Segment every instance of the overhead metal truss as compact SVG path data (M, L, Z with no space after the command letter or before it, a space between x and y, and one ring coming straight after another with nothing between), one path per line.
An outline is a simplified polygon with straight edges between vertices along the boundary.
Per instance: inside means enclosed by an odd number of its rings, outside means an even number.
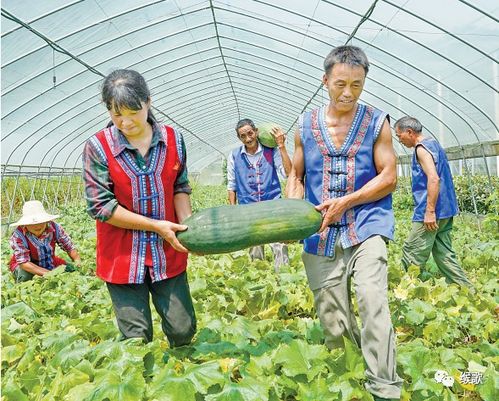
M498 139L497 108L499 104L497 50L479 38L460 31L442 15L422 12L427 5L436 5L428 0L406 2L402 5L390 0L373 1L319 0L315 2L285 1L134 1L124 1L119 10L109 2L99 2L100 10L91 0L62 2L54 9L34 1L15 2L7 0L2 3L2 165L36 163L49 168L78 166L82 148L86 140L107 123L108 116L99 99L99 84L111 68L133 68L143 73L150 85L157 117L180 128L184 132L190 166L200 170L225 154L238 143L232 128L240 117L249 117L257 122L276 121L292 134L300 113L327 101L327 93L321 88L322 60L331 47L349 41L365 49L372 63L362 101L390 112L393 121L404 114L411 114L423 120L426 132L440 140L444 145L461 147ZM446 0L447 10L459 9L459 18L486 28L482 35L498 35L497 10L484 0L472 3L458 0ZM57 28L49 23L58 19L68 21L70 16L82 21L71 29ZM460 51L447 51L428 37L436 34ZM403 23L398 20L416 22L417 32L405 32ZM102 18L78 18L84 9ZM463 63L460 52L467 52L469 63ZM397 152L402 156L406 151L396 143ZM433 64L441 64L442 75ZM288 140L289 148L293 150L292 140ZM137 16L138 23L129 23Z

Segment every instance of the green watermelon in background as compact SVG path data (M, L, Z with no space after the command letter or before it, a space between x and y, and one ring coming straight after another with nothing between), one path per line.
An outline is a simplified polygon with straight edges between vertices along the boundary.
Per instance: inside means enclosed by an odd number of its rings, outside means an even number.
M271 131L273 127L278 126L278 124L269 122L268 123L264 123L258 126L258 139L261 144L265 146L270 148L274 148L278 146Z

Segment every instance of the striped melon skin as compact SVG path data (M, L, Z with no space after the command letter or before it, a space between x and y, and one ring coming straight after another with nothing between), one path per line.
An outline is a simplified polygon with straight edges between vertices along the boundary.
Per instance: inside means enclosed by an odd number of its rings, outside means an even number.
M272 123L265 123L258 126L258 139L261 144L267 147L272 148L276 148L277 144L271 132L272 128L279 125Z
M258 202L245 205L223 206L205 209L189 217L182 223L188 226L188 230L176 233L180 243L190 251L197 253L207 254L226 253L244 249L249 247L268 243L299 240L304 239L318 231L322 222L322 217L312 204L304 200L294 199L277 199L277 200Z

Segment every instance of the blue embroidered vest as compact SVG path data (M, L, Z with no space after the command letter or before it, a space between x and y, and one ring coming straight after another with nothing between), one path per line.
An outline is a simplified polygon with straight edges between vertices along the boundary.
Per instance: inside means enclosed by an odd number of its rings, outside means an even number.
M425 138L419 143L415 147L422 146L432 155L438 175L440 179L440 187L439 194L436 205L436 216L437 220L452 217L458 214L459 211L452 177L446 154L443 148L435 139L429 138ZM415 208L413 217L413 221L421 222L424 221L424 215L427 203L427 177L418 161L416 157L415 151L412 158L412 189Z
M281 197L281 188L276 169L273 160L273 149L262 146L263 151L262 154L254 166L250 163L246 154L242 152L244 145L233 151L234 161L234 165L238 204L244 204L275 199Z
M320 204L329 199L341 197L358 190L377 175L373 159L373 148L384 121L388 117L386 113L360 103L350 129L341 148L336 149L329 134L325 121L326 105L300 115L300 134L304 152L305 182L305 199L316 205ZM388 239L393 239L394 229L394 219L391 194L377 201L356 206L346 211L339 222L331 225L320 234L315 234L304 240L304 248L305 252L322 256L334 256L334 247L337 235L340 235L341 247L348 248L358 244L375 235L380 235Z

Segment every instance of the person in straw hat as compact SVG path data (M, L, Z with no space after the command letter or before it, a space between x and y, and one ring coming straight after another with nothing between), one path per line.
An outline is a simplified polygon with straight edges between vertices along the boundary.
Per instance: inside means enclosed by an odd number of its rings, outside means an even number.
M9 266L15 278L16 282L21 282L31 280L34 275L42 276L57 267L63 265L67 265L67 261L55 255L55 244L57 243L70 257L76 266L80 266L81 258L68 234L63 229L61 225L52 221L61 216L48 214L45 210L41 202L36 200L26 201L23 207L22 217L16 222L9 225L12 227L16 227L10 239L10 244L14 252L10 261Z

